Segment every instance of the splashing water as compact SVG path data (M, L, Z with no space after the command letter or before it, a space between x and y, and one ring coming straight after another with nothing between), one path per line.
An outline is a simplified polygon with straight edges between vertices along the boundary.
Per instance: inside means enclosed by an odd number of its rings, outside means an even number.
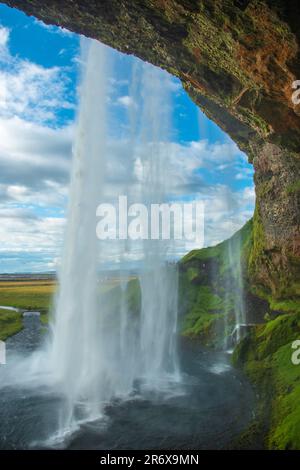
M108 300L99 290L97 281L98 255L103 255L105 244L99 246L96 236L96 207L104 198L106 154L107 88L106 78L107 74L106 48L92 40L87 55L85 75L81 90L80 107L73 159L67 231L60 275L60 287L56 305L56 312L50 356L56 380L65 398L60 411L59 439L73 431L81 420L92 420L104 415L105 406L111 399L129 396L133 392L137 381L151 389L162 390L170 379L178 382L180 378L176 350L177 306L177 266L165 264L165 260L170 248L171 241L146 240L140 244L143 269L140 276L141 310L139 318L134 318L127 302L127 281L121 281L119 309L113 313ZM167 158L164 162L161 143L167 138L170 110L166 73L140 62L134 73L138 82L131 88L143 98L131 116L131 144L135 141L135 157L140 169L141 180L135 195L145 204L160 203L166 200L165 184L167 167ZM126 247L120 241L121 260ZM132 197L130 185L124 189L127 195Z
M235 342L239 342L242 338L242 328L246 323L246 316L244 298L243 269L242 268L241 253L242 247L241 242L240 233L238 232L233 239L228 241L228 249L229 265L231 274L234 281L233 303L234 311L234 328L231 336L235 336Z
M142 303L141 308L141 330L140 335L141 349L142 371L147 387L161 387L167 377L179 380L178 360L176 350L177 310L177 295L178 275L176 266L165 266L164 261L172 247L172 240L153 240L149 239L143 243L143 258L144 268L140 278ZM141 73L140 82L142 108L140 112L142 118L140 122L140 129L134 132L139 135L139 147L148 150L140 155L140 159L142 171L142 184L140 190L140 199L150 208L151 204L159 204L167 201L168 161L171 155L167 155L162 144L168 139L170 131L170 114L171 110L170 97L170 86L167 75L156 68L150 67L146 64L140 64ZM137 96L133 96L134 102L138 102Z
M224 349L231 352L234 345L238 343L243 337L243 329L246 325L246 313L244 297L244 285L242 264L241 255L242 251L241 236L239 231L234 236L227 241L227 250L226 255L228 262L228 273L225 285L225 303L231 306L225 314L224 319ZM228 319L228 317L232 310L234 315L233 321Z
M55 323L53 328L52 363L58 380L67 399L61 418L63 428L72 425L75 404L84 397L85 411L88 416L99 413L98 402L110 396L109 381L106 388L97 386L102 377L109 369L105 363L102 350L103 344L98 336L101 318L94 314L98 311L97 298L97 247L95 229L95 214L100 195L102 174L105 155L105 100L106 94L105 65L105 48L93 41L87 53L86 69L81 91L81 99L76 138L74 150L70 190L70 199L65 244L60 275L60 288L57 300Z

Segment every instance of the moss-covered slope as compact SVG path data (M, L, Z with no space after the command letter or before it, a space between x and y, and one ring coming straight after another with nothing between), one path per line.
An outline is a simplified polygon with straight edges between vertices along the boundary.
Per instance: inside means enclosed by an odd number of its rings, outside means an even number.
M234 324L234 310L236 306L236 296L240 295L249 321L262 322L268 310L268 304L252 294L248 283L247 274L249 254L252 247L253 223L251 219L244 227L229 239L216 246L190 252L182 259L179 266L180 270L179 295L180 307L180 325L182 335L190 338L197 339L207 346L222 347L233 330Z
M235 365L241 367L255 385L257 389L259 400L258 413L253 424L241 439L239 445L243 447L251 447L260 433L263 447L270 449L300 449L300 365L295 365L292 361L292 355L295 351L292 347L293 342L300 339L300 313L298 313L282 315L264 325L257 326L237 347L234 353L233 360Z

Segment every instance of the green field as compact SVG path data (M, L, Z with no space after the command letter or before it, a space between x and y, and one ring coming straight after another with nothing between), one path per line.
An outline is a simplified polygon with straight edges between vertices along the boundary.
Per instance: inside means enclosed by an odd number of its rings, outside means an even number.
M22 315L21 313L0 309L0 340L4 341L4 340L20 331L23 327L22 319Z
M21 279L19 280L0 280L0 340L4 340L22 329L22 314L18 312L9 311L1 308L1 306L17 308L21 310L35 310L41 313L40 319L42 324L48 324L49 314L53 301L53 296L57 289L57 282L54 280L44 280ZM120 280L116 277L99 283L99 289L105 293L119 286Z
M52 280L14 280L12 281L0 281L0 306L9 306L21 309L22 310L36 310L41 312L41 319L42 323L47 323L49 309L52 303L53 293L55 292L57 284ZM22 314L18 312L10 311L0 308L0 339L4 340L21 330L23 326L22 319Z
M22 280L20 281L4 281L0 282L0 306L10 306L22 309L23 310L37 310L46 313L51 305L53 293L55 292L57 285L55 281L49 280L41 280L43 281L35 280Z

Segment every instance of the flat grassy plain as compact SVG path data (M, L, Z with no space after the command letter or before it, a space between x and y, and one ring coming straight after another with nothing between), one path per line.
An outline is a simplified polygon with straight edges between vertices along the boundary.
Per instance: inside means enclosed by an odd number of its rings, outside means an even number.
M0 306L13 307L23 310L36 310L41 312L41 323L48 323L48 313L52 304L53 295L57 288L57 282L54 280L23 280L4 280L0 281ZM4 340L15 334L23 328L22 317L22 313L6 310L0 307L0 340Z
M55 293L57 286L57 282L53 280L16 280L12 281L0 281L0 306L10 306L24 310L37 310L42 313L47 312L51 306L53 294Z
M26 310L39 311L41 315L40 319L42 324L47 324L49 319L49 313L52 307L54 295L57 290L58 284L56 280L52 279L23 279L4 280L0 280L0 340L4 340L20 331L23 327L22 318L22 311ZM120 279L116 277L110 279L106 279L99 282L99 290L106 293L120 285ZM9 307L19 308L21 312L16 312L3 309L2 306Z
M17 312L0 309L0 340L4 341L4 340L20 331L23 328L22 315L21 313Z

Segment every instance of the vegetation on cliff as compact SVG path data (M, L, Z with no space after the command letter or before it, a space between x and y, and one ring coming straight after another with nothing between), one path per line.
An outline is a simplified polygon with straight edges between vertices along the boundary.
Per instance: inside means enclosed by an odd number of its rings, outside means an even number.
M267 249L266 235L261 218L260 207L257 205L253 219L253 231L249 253L247 270L247 274L251 291L268 302L271 310L280 313L297 313L300 309L300 263L298 258L288 251L288 247L286 247L284 258L275 245Z
M242 447L250 447L257 439L257 434L261 433L263 447L270 449L300 449L300 365L294 365L292 361L293 350L292 345L293 341L300 338L300 313L281 315L263 325L259 325L237 346L233 356L233 363L242 369L256 386L259 398L258 413L253 424L239 442Z
M227 336L232 332L234 323L234 298L237 287L234 277L233 267L240 264L244 266L248 259L252 236L252 219L246 223L244 227L229 239L215 246L198 250L194 250L187 254L180 263L179 304L180 308L181 332L183 336L198 339L204 344L208 346L221 347L224 343L224 328ZM237 282L247 285L247 281L245 277ZM241 273L246 272L241 266Z
M256 263L268 263L268 254L264 248L264 231L257 211L252 219L241 230L230 239L214 247L200 250L195 250L184 257L180 264L181 280L180 287L182 335L199 340L205 345L215 347L223 344L224 321L225 315L229 315L226 328L230 328L233 308L232 296L225 295L226 289L233 282L228 255L230 245L235 248L233 252L238 263L239 249L244 283L244 296L250 296L250 301L247 307L247 318L255 313L259 315L255 320L256 326L251 327L248 334L237 346L233 355L233 364L244 371L256 388L259 399L256 417L250 427L235 443L235 447L279 449L300 449L300 367L292 363L292 342L300 338L300 326L299 299L295 294L294 287L283 281L281 286L274 286L274 290L267 291L263 284L254 281L257 270ZM297 275L293 279L297 283Z

